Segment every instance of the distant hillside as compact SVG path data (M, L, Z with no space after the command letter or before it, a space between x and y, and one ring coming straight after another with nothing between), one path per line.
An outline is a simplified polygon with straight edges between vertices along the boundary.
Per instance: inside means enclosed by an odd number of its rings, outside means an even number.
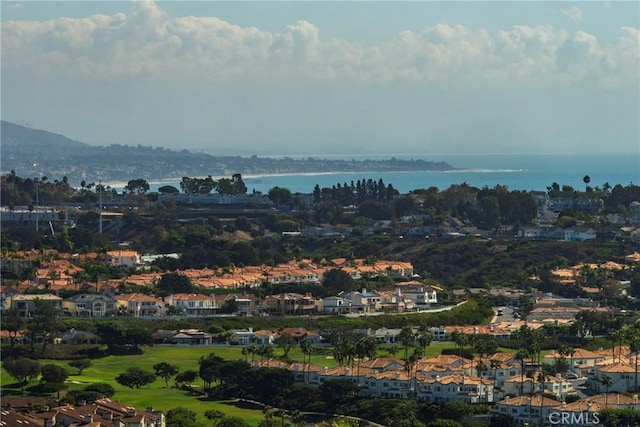
M66 177L71 185L78 186L81 181L92 182L124 182L140 178L152 181L163 179L180 179L185 176L191 177L212 176L230 176L236 172L245 175L254 174L338 172L429 171L453 170L452 166L444 162L396 159L380 160L330 160L318 158L297 159L230 156L214 156L203 153L196 153L185 150L175 151L160 147L115 145L105 146L91 146L48 131L32 129L2 121L0 173L5 174L12 170L22 177L46 176L52 180Z
M52 147L57 150L76 149L88 147L88 145L68 138L62 135L42 130L29 128L8 122L4 120L0 122L0 131L2 150L9 149L19 149L23 148L28 150L41 149L45 150Z

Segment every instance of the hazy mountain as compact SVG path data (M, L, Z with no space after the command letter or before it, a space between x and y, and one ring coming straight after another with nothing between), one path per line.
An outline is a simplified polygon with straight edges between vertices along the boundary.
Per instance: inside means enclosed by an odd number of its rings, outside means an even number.
M11 170L24 177L47 176L50 180L61 179L66 176L71 184L77 186L81 181L126 182L133 179L143 178L149 181L164 179L179 179L183 177L218 176L230 176L235 173L246 174L292 173L307 172L437 170L451 170L451 166L443 162L393 159L385 160L332 160L317 158L294 159L290 158L273 158L214 155L191 152L187 150L175 151L160 147L115 145L105 146L91 146L51 132L33 129L1 121L1 154L0 171L3 175Z
M68 138L62 135L42 130L25 127L4 120L0 122L0 131L3 154L5 149L11 149L46 150L50 148L57 150L77 149L87 147L88 145Z

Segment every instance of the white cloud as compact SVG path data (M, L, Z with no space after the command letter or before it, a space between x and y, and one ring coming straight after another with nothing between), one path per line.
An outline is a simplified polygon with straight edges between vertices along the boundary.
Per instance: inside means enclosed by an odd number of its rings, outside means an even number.
M578 7L575 6L568 9L563 9L562 12L565 16L569 17L571 20L576 21L580 21L583 19L583 15L582 10Z
M142 75L162 79L186 78L195 79L268 78L347 79L369 83L381 83L393 81L453 82L457 85L523 84L550 85L601 76L604 83L623 85L638 78L638 29L623 28L617 43L602 46L595 36L582 31L572 33L547 25L534 26L520 25L492 33L485 30L440 23L421 31L404 31L388 41L371 46L344 40L322 40L320 28L308 21L298 21L287 26L280 32L271 32L255 27L242 27L214 17L171 17L152 1L137 2L133 13L109 16L98 15L77 19L63 18L42 22L9 21L2 24L2 68L17 70L25 68L55 72L88 79L119 79ZM580 8L574 7L563 12L574 17L581 16Z

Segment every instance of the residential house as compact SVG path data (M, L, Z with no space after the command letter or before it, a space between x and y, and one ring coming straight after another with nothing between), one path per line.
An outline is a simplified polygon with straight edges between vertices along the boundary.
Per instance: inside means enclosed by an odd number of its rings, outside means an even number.
M32 317L36 307L35 301L38 300L43 301L53 306L56 311L60 313L62 312L62 298L52 294L40 294L36 295L28 294L30 295L17 294L19 295L14 295L6 299L7 309L15 309L23 317Z
M593 373L588 376L587 384L590 389L601 393L605 392L607 393L611 392L622 393L633 391L635 383L635 370L634 365L624 361L596 366ZM606 376L610 379L611 384L607 386L603 383Z
M426 377L418 381L417 384L416 394L418 400L429 402L439 402L464 401L468 403L484 403L493 401L493 385L490 380L472 376L462 375L444 375L446 376Z
M363 288L361 292L353 291L339 294L340 297L344 298L345 303L351 313L365 313L379 311L381 307L382 298L378 293L370 292Z
M1 286L0 287L0 313L4 313L6 309L6 300L20 293L15 287L3 285Z
M402 296L414 303L417 308L426 308L438 302L437 297L437 291L442 289L436 286L431 285L421 285L419 286L403 286L400 290Z
M348 312L348 305L343 297L339 296L331 296L321 300L322 313L336 313L338 314Z
M136 267L142 264L141 255L136 251L118 249L120 250L107 251L105 258L105 263L110 266L115 267Z
M561 424L563 415L566 421L567 420L566 424L570 424L577 427L591 427L595 424L600 424L599 414L602 410L610 408L615 409L625 409L640 410L640 405L636 394L633 397L615 393L616 394L599 394L581 399L571 403L562 404L558 410L554 411L549 414L549 422L553 425Z
M217 302L215 297L203 294L187 293L180 293L178 294L173 294L165 299L165 303L178 309L183 311L188 316L200 317L203 316L213 316L218 308Z
M115 296L118 306L118 312L122 313L123 312L136 317L156 316L165 314L165 304L162 299L154 296L138 293L132 293L128 294L121 294Z
M69 316L86 317L109 317L117 315L117 310L118 302L115 298L100 294L77 294L62 301L64 313Z
M523 395L502 400L496 403L495 412L499 414L508 415L512 417L518 425L544 425L548 424L549 416L552 411L556 411L563 406L561 402L550 398L538 395L533 396Z
M296 314L303 315L309 315L317 312L317 300L309 293L304 295L296 293L282 293L284 294L270 295L264 298L264 304L265 309L268 313L279 314L285 314L292 315Z
M182 330L175 331L174 335L167 340L171 343L178 345L209 345L213 344L213 336L212 334L195 329L180 329Z
M590 227L574 226L564 230L564 241L578 241L582 242L587 241L595 241L597 236L596 235L596 230Z

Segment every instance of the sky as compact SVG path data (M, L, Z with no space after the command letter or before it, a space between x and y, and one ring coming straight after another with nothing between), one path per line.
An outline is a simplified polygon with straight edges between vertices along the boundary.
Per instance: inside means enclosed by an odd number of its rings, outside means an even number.
M220 155L423 155L449 153L627 153L640 156L640 2L476 1L287 1L135 1L1 1L1 118L12 122L58 133L92 145L137 144L203 151Z

